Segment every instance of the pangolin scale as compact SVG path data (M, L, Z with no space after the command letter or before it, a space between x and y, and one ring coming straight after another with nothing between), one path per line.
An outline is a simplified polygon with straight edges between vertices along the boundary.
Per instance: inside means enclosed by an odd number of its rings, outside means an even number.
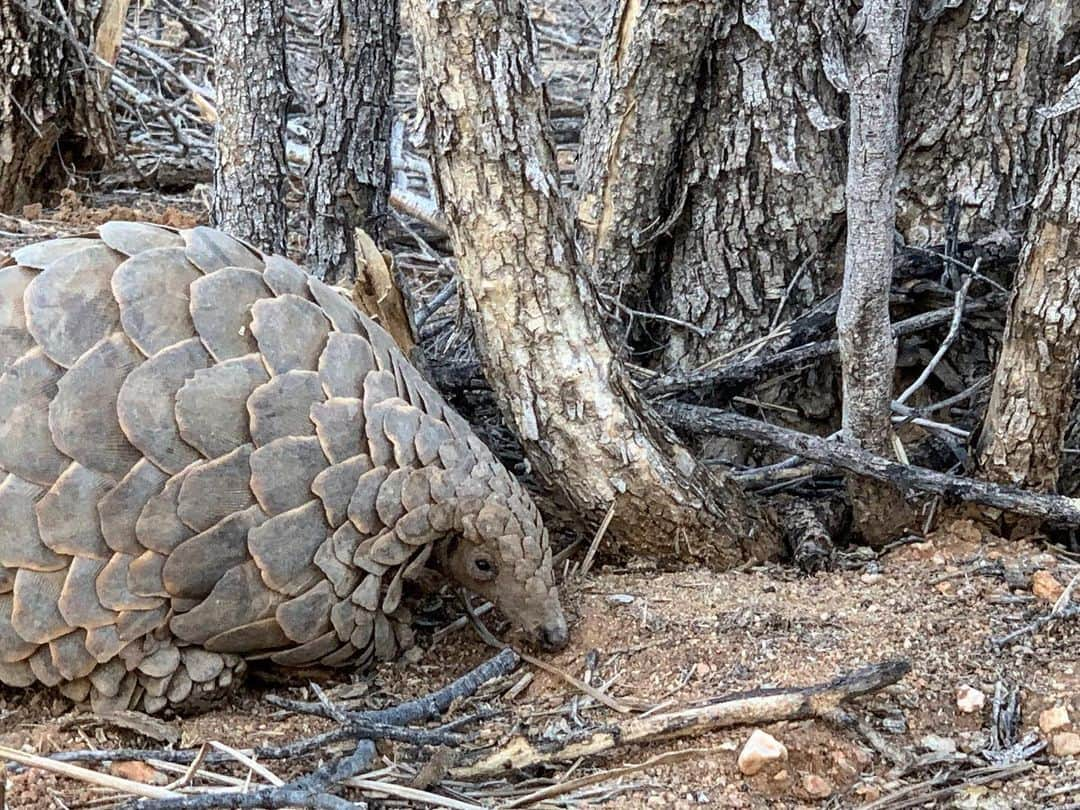
M152 712L209 699L233 682L252 659L285 666L360 666L392 658L413 641L406 585L429 566L496 602L506 614L550 647L566 642L566 626L553 580L550 547L539 515L528 494L405 358L389 336L342 294L280 256L265 255L209 227L179 230L143 223L112 222L90 234L22 247L0 265L0 681L16 687L41 682L101 712L132 707Z

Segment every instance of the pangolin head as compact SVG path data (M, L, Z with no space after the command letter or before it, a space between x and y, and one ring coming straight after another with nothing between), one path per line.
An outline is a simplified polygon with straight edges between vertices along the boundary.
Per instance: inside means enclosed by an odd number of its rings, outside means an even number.
M515 480L507 491L484 498L465 498L458 503L457 530L441 544L440 559L442 570L459 584L494 603L504 615L516 623L540 646L551 651L562 649L568 641L568 629L554 578L552 555L547 533L535 505Z

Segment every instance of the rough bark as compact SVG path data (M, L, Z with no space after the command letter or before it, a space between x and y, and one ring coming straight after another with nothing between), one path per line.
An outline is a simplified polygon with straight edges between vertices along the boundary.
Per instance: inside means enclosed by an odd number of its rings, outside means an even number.
M664 357L668 364L691 368L769 332L774 323L796 313L836 286L835 259L843 224L844 43L848 16L847 4L835 0L756 0L724 3L707 59L708 66L678 180L685 189L685 209L671 236L669 277L659 284L664 313L705 329L706 337L678 326L672 329Z
M783 302L789 315L815 299L833 281L828 270L843 222L843 117L845 4L832 0L804 3L785 0L683 4L621 0L612 18L597 77L579 165L579 219L602 292L620 296L623 306L693 324L693 328L669 321L647 321L650 347L664 346L663 359L668 366L694 367L771 330Z
M397 0L324 0L319 23L319 49L313 105L312 158L305 178L309 219L307 256L309 271L332 283L353 281L356 277L355 227L361 227L377 241L387 210L391 179L390 141L393 118L393 70L399 40Z
M17 211L25 204L42 200L44 194L64 186L72 170L98 169L114 154L114 136L111 114L94 54L80 44L94 41L97 16L103 5L99 2L65 2L62 9L52 1L29 6L24 0L0 0L0 125L0 211Z
M267 252L286 253L286 217L285 196L287 177L285 142L288 90L285 78L285 33L284 0L239 0L217 3L218 38L215 47L215 84L218 118L211 218L215 225Z
M603 336L595 294L579 265L558 184L553 147L547 129L546 103L525 4L519 0L410 0L407 14L415 38L421 86L421 108L431 141L436 178L458 260L465 304L472 318L484 366L509 424L515 426L535 475L558 490L574 511L595 524L615 505L604 546L647 554L666 560L695 560L720 567L778 552L775 528L728 478L711 475L645 410Z
M674 2L668 0L621 0L612 6L608 32L601 50L577 162L578 205L577 220L586 262L593 269L599 292L634 306L648 295L656 235L665 231L676 172L681 159L689 114L695 102L703 59L711 40L718 5L704 1ZM622 312L614 312L616 319L625 320Z
M906 59L898 188L898 228L909 243L924 245L943 241L947 202L955 197L959 204L959 237L969 240L1007 231L1018 236L1023 233L1032 198L1038 186L1036 161L1043 123L1036 110L1045 103L1059 66L1076 53L1062 53L1062 47L1074 42L1080 19L1080 4L1066 0L951 0L920 3Z
M891 410L896 354L890 321L889 300L893 263L895 208L894 184L897 164L901 73L911 0L867 0L851 21L849 138L846 188L847 232L844 278L837 316L842 372L843 396L842 428L845 440L881 455L891 455L893 437ZM857 528L871 544L888 540L909 519L902 502L891 489L853 476L848 483Z
M1042 180L1033 205L1020 268L1017 277L977 455L980 474L991 480L1048 492L1055 490L1073 397L1073 380L1080 354L1080 73L1075 74L1059 103L1045 110L1044 144Z

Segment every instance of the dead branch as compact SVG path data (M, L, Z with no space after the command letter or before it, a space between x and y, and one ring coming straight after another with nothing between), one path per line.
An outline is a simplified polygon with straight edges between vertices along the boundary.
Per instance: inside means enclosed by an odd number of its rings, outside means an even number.
M713 370L665 375L643 385L646 395L652 397L692 392L697 401L736 393L779 372L801 364L836 354L841 346L836 338L798 346L769 356L759 357ZM891 331L895 340L953 321L955 307L947 307L917 315L894 324ZM969 301L962 307L965 314L997 309L1004 303L1004 295L991 294L980 299Z
M279 747L261 747L239 752L220 745L218 751L195 750L181 751L142 749L91 750L61 752L46 758L0 747L0 757L29 767L37 767L148 799L123 805L141 810L208 810L212 808L279 808L296 806L340 810L357 806L338 797L332 792L365 770L376 755L374 739L397 740L420 746L456 746L468 739L450 730L462 726L462 720L437 729L405 728L443 715L455 701L474 695L483 685L514 670L520 659L511 649L502 649L497 655L435 693L385 709L359 712L345 710L329 702L316 687L322 701L310 703L269 697L267 701L286 709L336 720L338 728ZM328 763L293 781L271 780L269 785L257 785L245 792L220 792L183 795L173 790L148 786L71 764L75 762L98 763L130 760L205 765L234 762L249 765L255 760L287 760L314 753L324 755L329 746L347 740L353 744L352 754L330 758ZM430 798L442 799L419 790L413 792ZM388 791L400 791L400 786L386 785Z
M1028 624L1004 635L993 638L991 642L995 648L1001 649L1028 634L1033 633L1045 626L1059 621L1075 618L1080 618L1080 604L1072 604L1072 595L1080 580L1079 573L1069 583L1050 611L1038 617Z
M652 714L577 732L554 744L520 735L494 751L482 753L467 764L451 769L451 778L468 780L487 777L547 763L573 761L580 757L594 756L623 746L696 735L726 727L828 716L842 704L854 698L877 691L898 681L911 670L908 661L894 660L866 667L844 675L829 683L799 688L757 690L716 699L707 703L671 712Z
M914 489L989 506L1006 511L1038 518L1059 526L1080 526L1080 505L1073 499L1055 495L1035 493L1007 485L999 485L960 476L946 474L889 460L860 448L758 421L738 414L684 403L662 402L655 406L676 430L746 439L782 450L808 460L903 488Z

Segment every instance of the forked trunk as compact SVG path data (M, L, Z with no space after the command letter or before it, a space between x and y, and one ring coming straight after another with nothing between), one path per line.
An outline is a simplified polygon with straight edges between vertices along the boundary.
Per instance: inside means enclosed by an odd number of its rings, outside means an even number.
M594 291L579 264L559 189L543 91L525 4L518 0L410 0L408 16L416 43L422 92L421 105L433 151L434 166L484 367L510 424L514 425L535 473L564 496L574 510L595 524L613 508L604 545L668 560L697 560L719 568L777 553L778 537L770 521L725 477L708 473L656 420L637 397L604 336Z

